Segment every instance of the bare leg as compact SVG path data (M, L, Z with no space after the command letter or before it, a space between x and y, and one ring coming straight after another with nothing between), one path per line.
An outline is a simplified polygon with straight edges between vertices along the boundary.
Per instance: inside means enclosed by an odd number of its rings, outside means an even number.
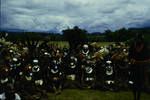
M133 96L134 100L137 100L136 96L137 98L136 94L137 95L135 88L133 91Z
M137 94L137 100L140 100L141 93L141 89L142 88L138 89Z

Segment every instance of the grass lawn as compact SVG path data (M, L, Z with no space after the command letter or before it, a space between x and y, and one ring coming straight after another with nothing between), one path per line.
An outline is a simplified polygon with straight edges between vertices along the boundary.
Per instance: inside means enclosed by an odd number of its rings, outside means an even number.
M129 92L107 92L109 91L105 92L96 90L85 90L71 89L67 89L63 91L62 94L58 95L56 95L52 93L48 93L48 100L133 100L132 92L128 91ZM150 100L150 95L145 93L142 93L141 98L141 100Z

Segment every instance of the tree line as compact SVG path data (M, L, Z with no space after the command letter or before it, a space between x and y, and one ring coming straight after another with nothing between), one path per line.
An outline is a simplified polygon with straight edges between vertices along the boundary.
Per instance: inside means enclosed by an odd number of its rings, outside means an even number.
M112 42L117 42L128 41L132 39L135 35L137 33L143 33L147 41L150 41L150 28L128 28L130 29L122 28L115 31L107 30L102 33L98 32L90 33L88 32L84 29L82 29L77 26L74 26L76 27L70 29L70 28L63 30L62 29L62 34L58 33L50 33L32 32L7 32L8 34L7 39L11 41L22 41L28 39L26 38L33 40L41 40L58 41L68 41L75 44L82 43L89 41L87 42L107 42L105 41ZM6 32L4 31L2 32L0 32L0 37L2 37Z

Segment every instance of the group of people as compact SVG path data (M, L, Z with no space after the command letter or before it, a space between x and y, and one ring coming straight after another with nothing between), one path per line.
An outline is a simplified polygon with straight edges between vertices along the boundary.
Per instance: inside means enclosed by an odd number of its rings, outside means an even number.
M135 100L139 100L141 92L144 86L149 86L149 77L144 77L149 75L149 67L150 57L148 53L149 48L144 41L142 34L138 34L135 39L131 45L121 42L115 43L105 46L97 46L97 43L85 43L81 44L74 50L70 48L65 47L61 48L53 44L49 44L49 41L39 42L30 40L22 42L18 41L19 42L13 42L7 41L3 38L0 39L0 94L0 98L13 98L9 96L8 97L7 93L13 93L13 97L18 100L22 97L25 98L31 95L37 94L35 98L40 98L41 96L45 95L47 91L52 91L57 94L60 94L63 89L68 88L78 88L82 89L86 88L95 89L99 88L105 90L109 90L116 91L120 89L127 89L130 85L133 91ZM146 79L147 84L143 83Z

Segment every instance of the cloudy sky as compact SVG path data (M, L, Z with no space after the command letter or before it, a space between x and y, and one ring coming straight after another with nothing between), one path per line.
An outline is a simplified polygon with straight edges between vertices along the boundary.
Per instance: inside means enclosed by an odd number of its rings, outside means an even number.
M150 27L150 0L0 0L0 4L1 8L0 13L0 29L6 30L15 29L29 31L51 31L62 32L60 31L69 27L71 28L74 26L78 26L85 29L90 32L98 32L98 31L102 32L107 29L115 30L124 27L128 28L131 27Z

